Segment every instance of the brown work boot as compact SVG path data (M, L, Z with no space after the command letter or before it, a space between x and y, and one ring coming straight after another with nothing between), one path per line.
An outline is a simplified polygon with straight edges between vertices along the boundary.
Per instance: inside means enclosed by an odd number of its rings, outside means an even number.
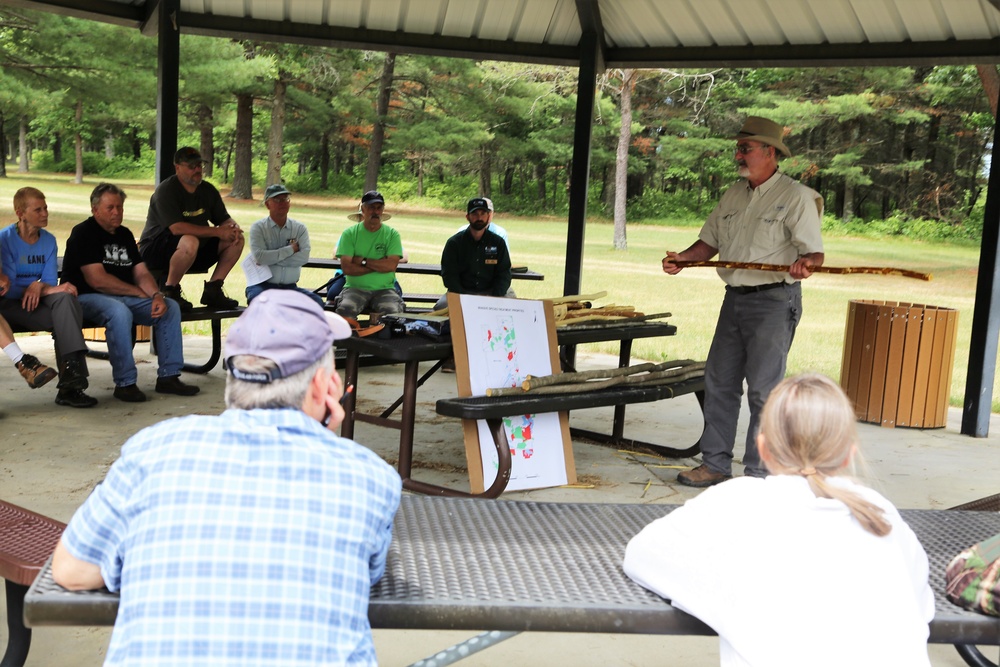
M214 280L204 282L204 290L201 299L201 303L205 306L219 310L230 309L235 309L238 305L238 301L229 297L223 292L223 280Z
M41 363L35 356L28 354L24 354L19 362L15 364L19 372L32 389L41 387L56 377L58 373L53 369Z
M705 464L702 464L691 470L678 473L677 480L680 484L693 487L700 488L708 487L723 482L732 478L731 474L718 473L713 471Z

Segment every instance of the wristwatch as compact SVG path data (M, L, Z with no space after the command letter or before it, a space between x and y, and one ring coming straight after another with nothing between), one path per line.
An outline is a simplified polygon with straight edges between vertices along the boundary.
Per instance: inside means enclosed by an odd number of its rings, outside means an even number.
M367 267L367 258L363 258L360 263L362 267Z

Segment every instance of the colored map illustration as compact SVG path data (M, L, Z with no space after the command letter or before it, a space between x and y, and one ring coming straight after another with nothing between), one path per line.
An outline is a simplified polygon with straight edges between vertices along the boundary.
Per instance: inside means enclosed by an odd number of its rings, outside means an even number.
M524 378L519 369L518 340L513 318L505 316L498 317L496 321L482 328L482 350L490 375L499 386L511 387L520 385ZM534 420L533 415L503 418L512 457L520 456L525 459L530 459L534 451L532 436Z

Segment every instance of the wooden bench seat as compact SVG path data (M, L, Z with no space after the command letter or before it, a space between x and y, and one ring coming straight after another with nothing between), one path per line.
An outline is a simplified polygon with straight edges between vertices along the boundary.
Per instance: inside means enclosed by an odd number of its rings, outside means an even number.
M453 398L437 400L436 407L437 414L463 419L486 420L492 435L499 459L499 468L494 484L482 495L489 498L496 498L503 492L509 480L511 465L511 457L503 427L503 417L576 410L611 406L620 407L630 404L658 401L694 393L703 411L704 404L704 378L698 377L671 384L649 386L631 385L613 387L592 391L573 393L533 394L529 392L513 396ZM699 443L682 449L623 438L624 412L616 414L611 435L571 427L571 435L627 447L643 447L667 457L680 458L693 456L699 452Z

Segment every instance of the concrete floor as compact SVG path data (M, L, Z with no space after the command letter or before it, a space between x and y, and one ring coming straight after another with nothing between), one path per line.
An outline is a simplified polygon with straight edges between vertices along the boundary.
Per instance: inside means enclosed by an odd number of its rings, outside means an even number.
M88 411L54 406L54 386L28 391L14 369L0 370L0 498L66 522L113 462L122 443L140 428L164 419L192 413L214 414L221 411L224 376L220 367L205 376L184 376L203 389L194 399L153 394L155 363L142 344L136 346L141 386L152 399L144 404L124 404L111 397L113 386L108 362L91 360L91 392L101 403ZM960 411L951 409L945 429L885 429L869 424L858 425L868 469L864 479L901 508L944 508L1000 492L1000 419L993 417L989 438L977 439L959 435ZM716 638L615 635L525 633L460 663L472 667L504 663L522 666L573 664L582 667L610 665L681 665L697 667L719 665ZM696 459L672 460L575 441L573 449L580 482L577 486L507 493L505 499L569 502L680 503L698 492L673 482L678 469L698 464ZM419 391L414 478L465 489L469 488L460 423L434 413L434 400L457 394L454 375L437 374ZM669 401L629 407L627 437L684 447L696 441L702 426L700 410L693 395ZM111 629L107 628L41 628L35 631L28 667L100 666ZM409 664L474 635L467 632L379 631L374 632L380 663L390 667ZM400 367L362 368L361 407L385 406L398 395L403 372ZM355 438L394 463L397 456L397 432L359 423ZM594 430L607 430L611 409L574 412L572 424ZM18 337L23 348L49 363L54 358L48 336ZM965 665L951 646L930 647L934 667ZM581 348L580 369L615 367L617 359L604 355L591 355ZM187 337L187 358L195 360L207 358L207 338ZM0 645L6 645L5 618L0 630ZM986 654L996 662L1000 657L995 647Z

